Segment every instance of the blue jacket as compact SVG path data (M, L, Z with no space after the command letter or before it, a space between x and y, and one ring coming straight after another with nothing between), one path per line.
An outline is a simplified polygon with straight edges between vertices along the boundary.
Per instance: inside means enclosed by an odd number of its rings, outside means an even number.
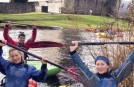
M85 87L118 87L118 84L122 81L128 76L129 76L133 69L134 59L134 51L132 51L132 52L125 61L117 70L113 71L110 73L110 77L108 78L101 78L95 73L91 72L82 60L81 58L76 51L70 53L72 59L76 65L80 68L83 73L84 74L80 76L84 77L84 76L88 79L84 80L86 78L80 78L83 80L81 80L84 86Z
M0 72L5 75L5 71L2 65L1 64L0 62ZM2 52L0 52L0 55L2 55Z
M45 64L41 66L41 71L35 70L37 69L33 66L25 64L21 62L19 64L15 64L10 62L9 61L4 59L1 54L0 56L0 62L1 64L4 68L6 76L6 78L5 82L6 82L4 87L10 87L8 86L13 87L28 87L28 80L31 78L36 81L39 82L44 82L44 81L47 77L47 71L48 71L46 67L48 66ZM0 54L4 53L3 52L2 47L0 47ZM26 67L27 65L27 69Z
M5 71L2 65L1 64L0 62L0 72L5 75Z

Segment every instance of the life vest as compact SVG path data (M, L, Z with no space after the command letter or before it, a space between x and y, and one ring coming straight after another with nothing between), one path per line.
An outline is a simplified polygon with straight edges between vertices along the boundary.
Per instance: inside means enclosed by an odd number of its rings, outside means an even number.
M4 87L10 87L8 86L13 87L27 87L28 83L28 78L26 76L27 73L27 69L25 67L23 68L22 69L23 65L21 66L17 66L10 64L12 65L10 65L8 70L10 71L8 73L7 71L6 77L7 75Z
M37 85L36 81L35 81L31 79L29 79L28 83L28 87L37 87ZM0 86L4 87L5 83L5 81L6 77L4 77L1 81L1 85ZM25 63L24 68L26 69L26 73L28 70L28 65L26 64ZM11 62L7 67L8 70L9 68L12 64Z
M109 78L103 78L101 79L102 83L100 87L116 87L116 83L115 80L111 77Z
M25 43L19 43L18 41L18 47L24 50L26 50L26 48L24 44ZM27 54L23 52L24 54L24 59L26 60L28 56Z

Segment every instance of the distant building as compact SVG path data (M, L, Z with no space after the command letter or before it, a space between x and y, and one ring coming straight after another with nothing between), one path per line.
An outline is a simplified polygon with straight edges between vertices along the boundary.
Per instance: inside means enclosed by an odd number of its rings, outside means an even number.
M58 13L75 14L84 14L101 15L106 15L110 14L116 17L120 17L118 15L119 12L117 11L120 11L121 14L124 14L125 11L126 13L128 2L132 2L132 0L121 0L124 1L124 6L123 3L121 3L123 7L119 10L117 6L117 4L116 6L118 0L28 0L29 3L19 3L19 6L18 5L18 3L4 4L1 3L0 6L0 12L3 13L17 13L34 12L43 12ZM0 2L9 2L11 0L0 0ZM13 9L16 8L16 6L20 7L21 8ZM21 5L21 4L25 4L26 5ZM27 9L24 9L25 8ZM8 10L5 10L6 9ZM22 10L24 11L21 11Z
M39 2L39 6L35 8L39 11L47 12L54 13L61 13L61 9L64 5L64 0L30 0L27 2Z

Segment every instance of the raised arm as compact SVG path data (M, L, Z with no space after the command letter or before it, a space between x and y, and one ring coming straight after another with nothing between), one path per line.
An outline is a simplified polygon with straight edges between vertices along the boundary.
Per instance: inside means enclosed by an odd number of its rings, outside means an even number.
M6 44L6 41L4 40L1 41L5 43L5 44L2 44L0 41L0 72L3 74L5 74L5 68L6 70L9 63L9 61L5 60L2 55L3 53L2 46L5 46Z
M98 87L98 86L100 82L100 80L97 75L90 71L89 69L82 60L81 58L76 51L76 49L78 46L78 41L72 41L73 44L75 44L75 46L70 46L70 54L73 61L80 69L78 72L79 73L79 77L81 81L84 86L85 87Z
M31 66L31 78L36 81L39 82L44 82L44 81L47 77L47 73L48 71L46 62L44 62L45 58L42 58L42 63L41 70L40 71L36 70L37 69L33 66Z
M118 69L113 72L113 74L116 78L117 82L119 83L130 75L133 69L134 59L134 51L131 52L131 53L125 61Z
M37 29L36 25L33 24L32 26L33 28L32 35L30 39L27 39L29 40L25 43L30 43L35 41L37 33L37 31L36 27Z
M90 78L94 75L93 74L88 68L82 60L81 58L76 51L76 50L78 47L78 41L72 41L72 44L74 44L74 46L70 46L70 54L72 59L74 63L80 67L88 77L89 78Z
M5 40L7 40L7 42L11 44L16 46L17 44L17 42L12 39L9 35L9 26L11 23L11 21L7 21L6 25L4 26L4 30L3 35Z

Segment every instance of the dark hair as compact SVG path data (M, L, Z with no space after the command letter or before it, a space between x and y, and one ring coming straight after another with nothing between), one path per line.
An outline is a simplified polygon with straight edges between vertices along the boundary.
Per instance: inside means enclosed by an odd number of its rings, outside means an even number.
M19 32L20 34L19 33L18 37L22 36L26 37L25 36L24 32Z

